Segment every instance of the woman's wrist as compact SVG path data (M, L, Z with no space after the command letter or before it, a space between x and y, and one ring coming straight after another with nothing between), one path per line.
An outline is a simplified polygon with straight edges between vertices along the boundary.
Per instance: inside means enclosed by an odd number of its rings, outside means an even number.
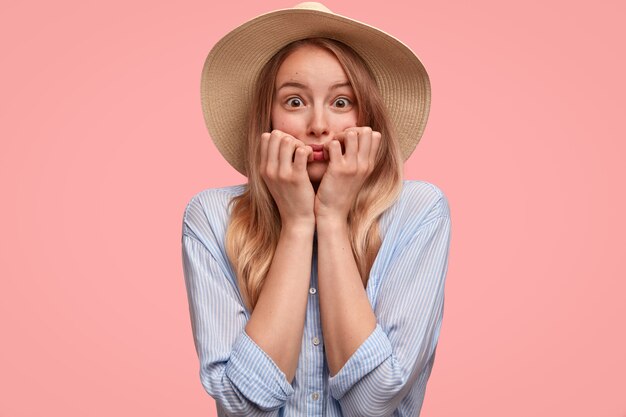
M316 216L316 226L317 230L321 230L325 229L332 230L338 230L342 228L347 228L348 224L347 220L347 216L340 215L336 214L329 214L325 215L320 215Z
M300 234L313 234L315 230L315 217L311 216L310 218L305 218L291 219L282 221L282 231L285 232Z

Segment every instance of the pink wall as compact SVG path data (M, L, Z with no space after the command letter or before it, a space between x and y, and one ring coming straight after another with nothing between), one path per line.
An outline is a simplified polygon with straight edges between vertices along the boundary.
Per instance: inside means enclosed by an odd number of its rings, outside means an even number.
M51 416L211 416L215 404L200 386L180 259L181 215L188 199L203 188L240 183L245 180L223 161L207 135L199 102L200 71L208 50L225 32L245 20L275 8L292 6L297 1L227 2L217 8L209 2L113 2L6 2L0 13L0 188L3 194L0 221L0 417ZM444 320L436 362L424 403L422 416L547 417L625 416L626 412L625 252L626 212L624 156L626 152L625 101L624 2L549 1L505 2L498 0L421 2L413 6L393 0L384 2L328 1L330 9L376 25L403 40L422 58L431 76L433 97L430 121L421 143L406 165L406 177L434 182L448 195L454 221Z

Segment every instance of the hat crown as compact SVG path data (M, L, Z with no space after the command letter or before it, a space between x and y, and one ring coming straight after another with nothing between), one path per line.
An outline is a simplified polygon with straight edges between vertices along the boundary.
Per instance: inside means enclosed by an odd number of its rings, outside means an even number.
M297 9L302 9L315 10L324 12L329 13L334 13L324 5L322 3L316 2L302 2L298 4L297 4L292 8Z

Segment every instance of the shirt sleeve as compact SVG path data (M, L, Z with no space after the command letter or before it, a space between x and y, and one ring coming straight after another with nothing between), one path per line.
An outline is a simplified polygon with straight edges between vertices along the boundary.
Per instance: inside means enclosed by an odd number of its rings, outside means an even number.
M236 290L206 246L194 237L183 234L182 241L182 254L184 275L187 292L192 329L196 351L199 359L201 383L208 394L232 416L277 416L280 409L294 392L285 375L267 353L251 339L245 331L245 327L247 320L244 307L237 296Z
M376 328L346 362L336 375L329 378L329 387L331 395L338 400L345 416L388 416L397 408L400 402L418 379L425 384L433 362L443 315L445 277L447 272L448 258L451 231L449 210L445 197L441 197L433 209L433 215L412 230L405 246L399 247L381 284L374 312L377 318Z

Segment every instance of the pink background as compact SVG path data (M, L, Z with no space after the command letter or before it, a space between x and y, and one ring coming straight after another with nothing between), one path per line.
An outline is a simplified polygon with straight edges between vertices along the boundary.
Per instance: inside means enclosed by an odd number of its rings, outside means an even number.
M0 12L0 140L1 232L0 243L0 416L214 416L214 402L200 385L180 258L181 213L191 196L205 188L241 183L245 180L224 162L209 138L202 117L199 97L200 73L208 49L229 30L248 19L273 9L292 6L298 1L228 2L216 7L209 2L112 1L108 2L4 2ZM626 416L625 169L626 65L623 22L626 10L623 1L431 1L411 5L392 0L383 2L326 1L329 8L388 31L414 49L430 72L433 95L431 114L423 139L406 166L406 178L433 181L448 195L453 225L444 322L434 367L421 416L494 416Z

